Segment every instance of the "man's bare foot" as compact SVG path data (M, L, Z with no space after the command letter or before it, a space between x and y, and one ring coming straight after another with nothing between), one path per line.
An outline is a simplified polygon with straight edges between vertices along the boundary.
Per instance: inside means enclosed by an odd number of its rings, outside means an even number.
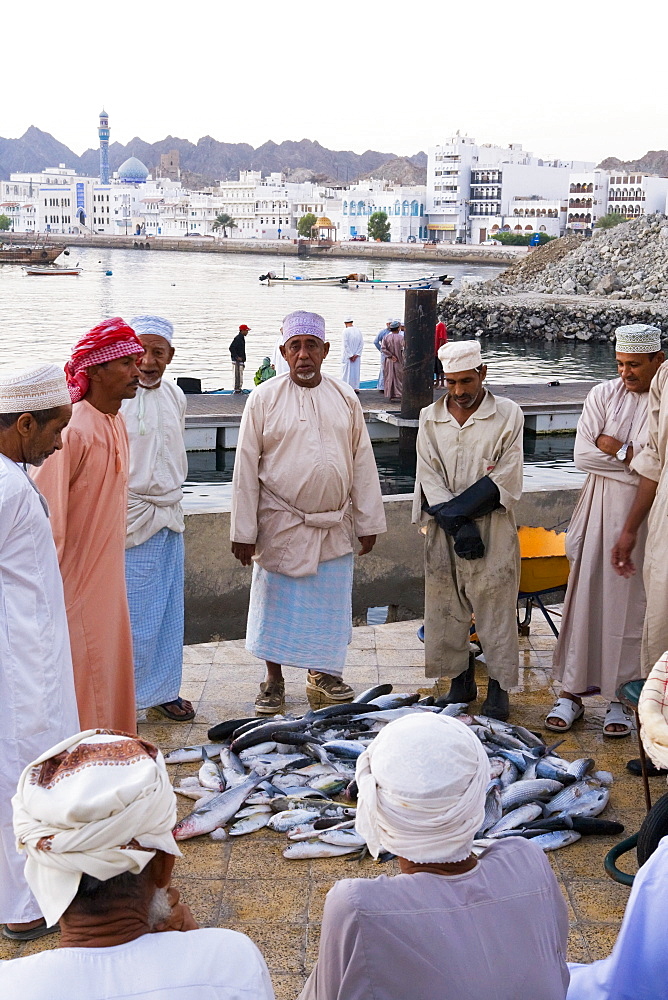
M31 930L45 924L45 920L43 918L39 918L32 921L20 923L7 923L6 926L9 930L20 933Z

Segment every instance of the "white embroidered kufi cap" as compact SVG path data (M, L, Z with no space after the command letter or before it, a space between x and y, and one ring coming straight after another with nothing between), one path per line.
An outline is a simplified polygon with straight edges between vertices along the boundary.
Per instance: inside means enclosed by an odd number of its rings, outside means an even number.
M483 364L480 346L478 341L465 341L450 342L441 347L438 352L438 357L442 363L445 374L467 371L479 368Z
M23 413L40 411L71 404L70 396L64 372L62 368L54 364L43 364L20 370L0 370L0 413Z
M282 333L282 339L284 344L290 339L295 336L314 336L324 341L326 340L325 321L323 317L315 313L304 311L296 311L287 315L283 320Z
M640 354L650 354L661 350L661 330L655 326L644 324L631 324L616 328L615 335L615 350L621 353Z
M135 317L131 319L130 324L138 338L147 335L154 335L159 336L166 340L171 347L174 331L173 324L168 320L162 317L154 315L144 315Z

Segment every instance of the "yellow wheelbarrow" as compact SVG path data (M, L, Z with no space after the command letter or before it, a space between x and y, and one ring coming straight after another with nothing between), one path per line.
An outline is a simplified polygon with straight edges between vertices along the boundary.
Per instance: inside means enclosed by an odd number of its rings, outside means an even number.
M522 526L518 528L521 562L521 568L518 598L518 630L520 635L529 636L533 606L538 606L554 635L558 638L559 633L551 615L541 599L543 595L566 587L569 574L569 565L565 550L566 533L543 528ZM526 600L524 619L520 622L519 605L520 600Z

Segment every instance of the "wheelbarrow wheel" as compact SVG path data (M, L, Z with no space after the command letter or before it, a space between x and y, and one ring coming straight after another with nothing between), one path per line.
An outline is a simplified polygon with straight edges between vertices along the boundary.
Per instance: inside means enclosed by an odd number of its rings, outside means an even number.
M657 847L661 839L668 834L668 792L657 801L647 814L639 831L636 853L639 866L641 866L646 862Z

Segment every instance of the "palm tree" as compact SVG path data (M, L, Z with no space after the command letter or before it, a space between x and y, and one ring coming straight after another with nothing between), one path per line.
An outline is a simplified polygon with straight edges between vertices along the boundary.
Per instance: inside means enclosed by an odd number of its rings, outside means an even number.
M212 229L215 231L222 229L225 235L227 235L227 229L231 230L237 228L237 224L233 218L226 213L220 213L216 218L212 224Z

